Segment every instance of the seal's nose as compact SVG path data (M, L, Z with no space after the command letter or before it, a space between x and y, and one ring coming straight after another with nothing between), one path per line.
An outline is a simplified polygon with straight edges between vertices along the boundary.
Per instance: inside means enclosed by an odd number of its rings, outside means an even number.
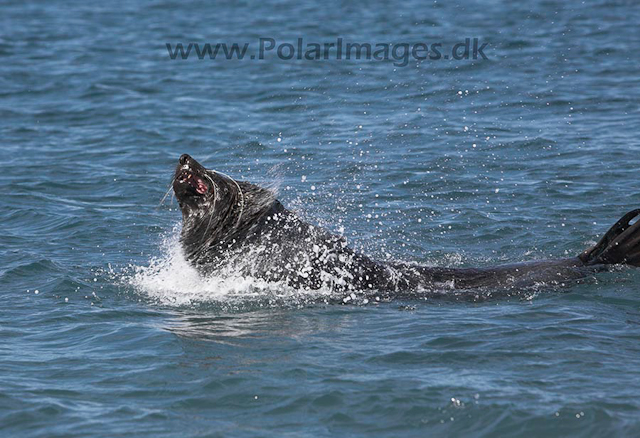
M182 154L179 159L179 163L182 165L188 164L188 161L192 159L191 158L188 154Z

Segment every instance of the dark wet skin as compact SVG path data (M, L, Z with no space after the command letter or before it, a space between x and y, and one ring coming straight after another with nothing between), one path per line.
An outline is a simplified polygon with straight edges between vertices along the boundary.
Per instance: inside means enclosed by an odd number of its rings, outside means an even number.
M267 281L284 282L296 288L316 289L327 288L337 293L370 292L390 298L401 296L410 297L436 295L448 290L471 290L483 288L522 288L541 283L560 284L579 279L617 264L640 265L640 222L629 223L640 214L640 209L630 212L611 228L597 245L572 258L505 265L489 268L443 268L404 264L379 262L351 249L341 236L334 235L319 227L306 223L280 203L271 191L243 181L236 181L223 174L206 169L186 153L180 157L175 173L173 187L183 215L181 242L187 259L205 276L225 268L241 275L248 275Z

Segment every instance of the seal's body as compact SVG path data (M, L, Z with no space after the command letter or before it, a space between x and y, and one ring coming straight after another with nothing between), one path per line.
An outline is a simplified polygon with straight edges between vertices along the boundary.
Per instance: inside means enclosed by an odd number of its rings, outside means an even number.
M268 281L284 282L296 288L318 289L325 286L337 292L372 290L390 297L399 295L408 296L446 289L472 289L486 287L499 288L531 285L538 282L557 283L579 278L618 263L640 266L640 221L631 225L630 221L640 214L640 209L630 212L614 225L596 246L573 258L501 266L482 269L466 268L462 269L429 267L397 263L384 263L376 261L351 249L343 238L305 222L282 205L269 190L246 182L236 181L225 175L205 168L188 155L181 155L172 185L183 215L181 242L187 259L204 275L226 268L231 268L239 273Z

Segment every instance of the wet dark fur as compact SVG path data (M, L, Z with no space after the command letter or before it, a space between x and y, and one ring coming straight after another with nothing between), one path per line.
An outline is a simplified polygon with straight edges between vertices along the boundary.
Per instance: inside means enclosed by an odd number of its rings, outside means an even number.
M226 267L241 275L248 275L269 281L281 281L297 288L317 289L327 287L336 292L372 290L390 297L420 295L432 290L523 287L539 283L559 283L580 278L614 264L624 263L635 266L640 266L640 221L631 225L630 221L640 214L640 209L630 212L614 225L596 246L573 258L499 266L494 268L472 269L435 268L397 263L393 264L378 262L349 248L344 239L303 221L279 202L270 191L246 182L234 180L220 173L206 169L188 155L182 155L176 170L173 187L183 214L181 242L187 258L204 276ZM207 193L197 193L195 181L205 182ZM191 183L184 181L189 175Z

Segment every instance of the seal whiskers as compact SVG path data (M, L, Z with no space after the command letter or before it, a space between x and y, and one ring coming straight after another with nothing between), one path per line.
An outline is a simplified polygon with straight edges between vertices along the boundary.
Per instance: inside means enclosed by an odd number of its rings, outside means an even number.
M172 180L167 191L161 200L157 207L158 208L164 204L164 202L169 194L173 189L173 184L175 181L175 175L172 179ZM172 194L172 199L173 197L173 192Z

